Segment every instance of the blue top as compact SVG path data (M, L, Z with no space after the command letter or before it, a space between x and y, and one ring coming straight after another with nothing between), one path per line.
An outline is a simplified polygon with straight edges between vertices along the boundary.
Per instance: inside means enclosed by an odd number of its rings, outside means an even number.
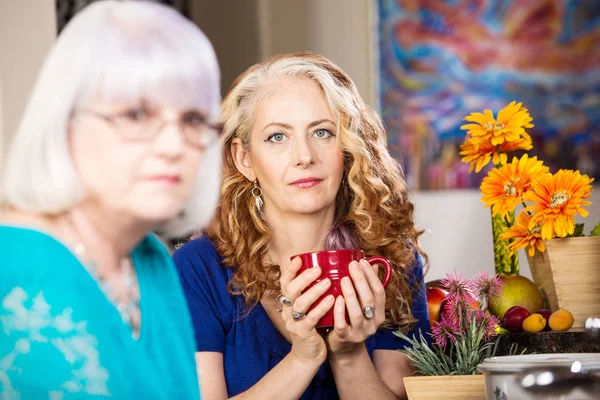
M247 390L254 385L284 358L291 350L291 345L275 327L260 303L245 317L244 298L240 295L231 295L226 288L233 275L233 269L224 267L221 263L222 258L213 244L209 239L202 237L189 242L174 254L174 260L180 274L196 333L197 350L223 353L224 370L228 393L230 397L234 396ZM314 400L339 398L330 366L326 360L301 398ZM392 331L381 329L365 343L371 357L375 349L403 349L409 344L394 335ZM424 284L415 296L413 304L413 315L420 321L412 333L419 328L424 332L430 330ZM415 268L417 282L422 281L422 267Z
M141 327L139 339L134 341L130 326L123 322L119 313L78 259L62 244L51 236L35 230L0 225L0 383L0 398L5 399L44 399L63 398L92 399L108 397L123 399L199 399L198 381L195 369L193 329L179 281L168 252L155 236L147 236L131 253L138 278L141 298Z

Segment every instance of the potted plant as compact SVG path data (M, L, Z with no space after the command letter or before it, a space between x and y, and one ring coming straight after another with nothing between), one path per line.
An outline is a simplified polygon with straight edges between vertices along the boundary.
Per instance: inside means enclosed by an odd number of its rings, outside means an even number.
M497 344L494 339L497 335L499 324L498 318L487 311L488 300L499 296L502 290L502 282L498 276L491 277L486 273L481 273L476 277L469 279L463 279L456 274L449 274L439 284L449 292L443 302L440 320L432 323L432 333L423 335L420 331L419 336L409 337L399 332L394 333L409 342L411 346L402 351L411 361L419 376L404 377L405 386L410 399L434 398L455 399L485 399L485 389L483 376L477 371L477 367L484 359L495 355Z

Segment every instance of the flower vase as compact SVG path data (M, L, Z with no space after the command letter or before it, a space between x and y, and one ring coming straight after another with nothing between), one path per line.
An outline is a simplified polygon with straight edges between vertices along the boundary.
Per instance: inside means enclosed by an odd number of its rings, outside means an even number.
M515 217L514 211L511 211L504 217L499 213L492 215L492 222L493 244L494 251L495 271L498 274L519 274L519 263L518 252L515 252L511 255L508 247L514 240L501 240L500 237L510 226L514 225Z

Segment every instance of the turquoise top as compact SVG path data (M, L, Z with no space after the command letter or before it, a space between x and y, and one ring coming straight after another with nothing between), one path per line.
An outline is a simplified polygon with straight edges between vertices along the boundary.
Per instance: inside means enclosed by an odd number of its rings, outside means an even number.
M123 399L200 399L194 357L195 346L192 324L177 274L166 249L155 236L149 235L131 253L138 278L140 290L141 325L139 339L133 339L131 328L123 322L117 309L107 298L96 282L70 250L54 238L40 231L0 225L0 399L58 399L67 398L86 399L108 397Z

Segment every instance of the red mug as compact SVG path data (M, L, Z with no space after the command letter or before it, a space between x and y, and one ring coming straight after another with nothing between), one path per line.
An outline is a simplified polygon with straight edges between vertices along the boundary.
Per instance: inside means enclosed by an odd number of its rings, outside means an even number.
M342 250L319 251L295 255L290 258L300 257L302 261L302 266L298 274L310 268L317 267L321 268L321 276L306 289L307 290L325 278L329 278L331 282L331 286L311 307L308 312L322 301L327 295L332 295L336 298L342 294L341 286L341 280L343 277L350 276L348 268L351 261L359 261L365 257L364 251L356 249L344 249ZM374 256L365 259L371 264L380 263L385 267L385 276L382 283L385 288L391 279L392 275L392 265L390 261L384 257L380 256ZM318 328L334 327L334 323L333 306L320 320L317 325ZM346 313L346 319L348 323L348 316Z

